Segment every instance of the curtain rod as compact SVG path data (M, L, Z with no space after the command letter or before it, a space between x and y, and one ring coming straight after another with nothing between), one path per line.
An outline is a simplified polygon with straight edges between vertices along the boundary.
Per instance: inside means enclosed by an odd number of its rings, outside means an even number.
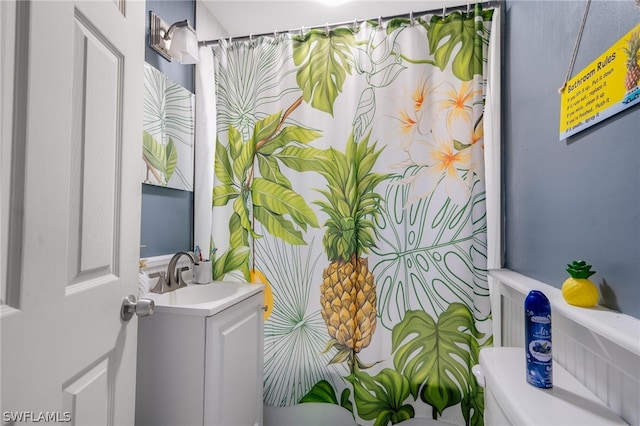
M351 21L306 27L302 27L288 30L276 31L269 33L252 34L236 37L223 37L232 40L249 40L255 37L259 37L298 32L309 30L325 28L330 29L343 26L352 25L356 26L359 23L377 20L380 24L384 20L388 20L398 18L406 18L413 19L413 17L428 14L434 14L437 12L441 12L443 16L449 11L470 10L474 5L479 4L485 7L490 7L495 4L497 6L504 0L491 0L479 2L463 4L452 6L444 6L441 10L440 8L417 12L412 11L408 13L368 19L356 19ZM205 46L218 44L220 39L198 41L199 46Z

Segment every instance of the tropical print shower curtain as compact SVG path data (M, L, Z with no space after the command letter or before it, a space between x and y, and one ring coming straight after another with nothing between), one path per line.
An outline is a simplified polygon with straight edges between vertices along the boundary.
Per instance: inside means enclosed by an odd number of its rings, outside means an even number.
M217 121L212 218L212 247L216 247L213 278L266 283L264 401L276 406L313 402L335 403L350 411L358 424L390 425L414 417L448 418L475 425L483 424L483 396L471 373L481 347L491 343L490 311L486 273L486 228L483 147L483 122L486 60L492 12L477 5L473 10L357 24L239 41L222 41L214 48Z

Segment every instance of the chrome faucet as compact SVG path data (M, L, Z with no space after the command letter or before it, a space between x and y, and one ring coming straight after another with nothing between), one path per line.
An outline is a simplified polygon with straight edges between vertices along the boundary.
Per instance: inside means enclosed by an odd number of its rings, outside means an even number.
M173 291L179 288L186 287L187 285L182 277L182 272L189 269L187 266L176 270L176 266L178 261L181 256L186 256L191 260L191 264L193 265L198 263L194 253L189 251L181 251L174 254L174 256L170 259L166 273L162 272L151 274L150 277L159 277L157 284L149 291L160 294Z

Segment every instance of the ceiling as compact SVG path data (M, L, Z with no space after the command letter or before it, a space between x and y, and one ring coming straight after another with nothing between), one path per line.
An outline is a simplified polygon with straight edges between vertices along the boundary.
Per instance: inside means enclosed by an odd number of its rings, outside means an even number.
M241 0L197 0L205 5L224 29L228 32L228 36L238 37L270 33L281 31L321 26L327 24L344 23L369 19L414 13L437 9L441 9L444 5L467 4L463 1L438 0L371 1L367 0L352 0L338 6L329 6L318 0L298 0L280 1L258 0L247 1Z

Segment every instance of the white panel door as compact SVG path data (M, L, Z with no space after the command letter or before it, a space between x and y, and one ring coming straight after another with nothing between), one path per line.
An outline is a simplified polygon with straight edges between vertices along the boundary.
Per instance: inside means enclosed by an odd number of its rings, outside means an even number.
M137 318L125 323L119 316L124 296L137 293L140 223L140 185L138 171L141 154L145 3L139 0L49 1L1 1L0 10L2 58L0 64L2 134L2 288L0 314L1 370L0 409L2 424L43 423L47 420L78 425L132 425L134 417Z

